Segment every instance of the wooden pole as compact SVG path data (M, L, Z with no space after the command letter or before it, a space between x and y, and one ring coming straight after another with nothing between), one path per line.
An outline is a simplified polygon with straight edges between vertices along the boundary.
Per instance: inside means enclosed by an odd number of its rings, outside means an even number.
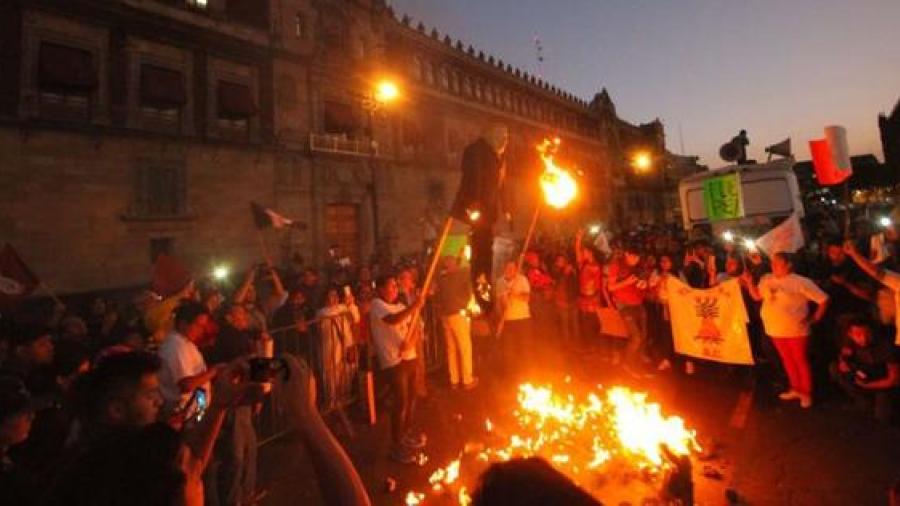
M426 297L430 289L444 245L449 234L454 219L448 215L437 243L425 278L421 290L421 297ZM420 310L417 309L412 312L410 323L407 333L407 338L416 335L414 330L418 322ZM410 345L416 344L413 340Z
M263 258L266 262L269 267L273 266L272 265L271 259L269 255L268 249L261 229L257 228L257 234L263 256Z
M525 238L521 252L517 261L517 273L521 273L524 262L525 256L528 250L535 231L537 222L540 214L541 207L539 204L535 209L530 225ZM503 329L505 322L505 318L506 308L504 308L504 313L497 325L495 337L499 337Z

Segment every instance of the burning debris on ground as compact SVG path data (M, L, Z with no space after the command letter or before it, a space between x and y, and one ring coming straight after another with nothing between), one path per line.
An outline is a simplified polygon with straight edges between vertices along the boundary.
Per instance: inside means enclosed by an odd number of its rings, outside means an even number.
M660 404L648 400L648 395L622 386L580 388L567 377L562 387L546 384L521 383L518 388L515 407L508 413L497 413L495 417L485 419L478 434L473 434L456 457L432 472L428 480L428 489L411 490L404 497L405 504L470 504L470 494L476 485L476 478L492 464L519 458L540 457L597 498L611 504L644 499L693 504L692 461L702 450L694 430L690 429L682 418L665 414Z

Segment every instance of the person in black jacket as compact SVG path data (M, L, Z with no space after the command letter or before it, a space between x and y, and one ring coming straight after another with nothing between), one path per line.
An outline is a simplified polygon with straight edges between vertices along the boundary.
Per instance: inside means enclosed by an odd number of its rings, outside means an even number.
M451 209L451 217L471 226L470 242L472 251L471 264L471 278L476 299L484 312L489 312L491 308L489 297L490 290L489 282L492 278L494 224L501 213L502 196L506 174L505 153L508 142L508 130L503 124L494 124L485 129L480 138L466 147L462 157L462 177L459 189ZM508 217L508 210L502 209L504 215Z

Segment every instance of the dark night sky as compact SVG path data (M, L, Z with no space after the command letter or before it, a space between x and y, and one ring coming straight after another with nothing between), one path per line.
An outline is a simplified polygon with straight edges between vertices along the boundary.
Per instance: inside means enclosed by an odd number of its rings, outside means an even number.
M719 166L718 146L744 127L751 134L751 155L764 159L763 147L791 136L797 158L808 158L808 140L821 136L824 125L838 123L848 128L852 154L874 153L882 159L876 114L890 110L900 97L900 0L394 0L390 3L400 15L406 14L443 34L447 33L531 73L538 73L534 36L542 39L545 79L588 100L605 85L617 105L620 116L632 122L646 122L658 116L666 125L668 149L680 153L679 125L683 134L685 154L700 155L704 163Z

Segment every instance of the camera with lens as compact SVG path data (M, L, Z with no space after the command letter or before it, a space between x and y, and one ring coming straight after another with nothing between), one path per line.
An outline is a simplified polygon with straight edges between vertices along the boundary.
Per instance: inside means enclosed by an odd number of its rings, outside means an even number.
M261 383L268 383L279 377L284 381L289 380L290 372L288 365L283 359L277 358L270 358L256 357L249 360L249 369L250 367L249 377L251 381Z

